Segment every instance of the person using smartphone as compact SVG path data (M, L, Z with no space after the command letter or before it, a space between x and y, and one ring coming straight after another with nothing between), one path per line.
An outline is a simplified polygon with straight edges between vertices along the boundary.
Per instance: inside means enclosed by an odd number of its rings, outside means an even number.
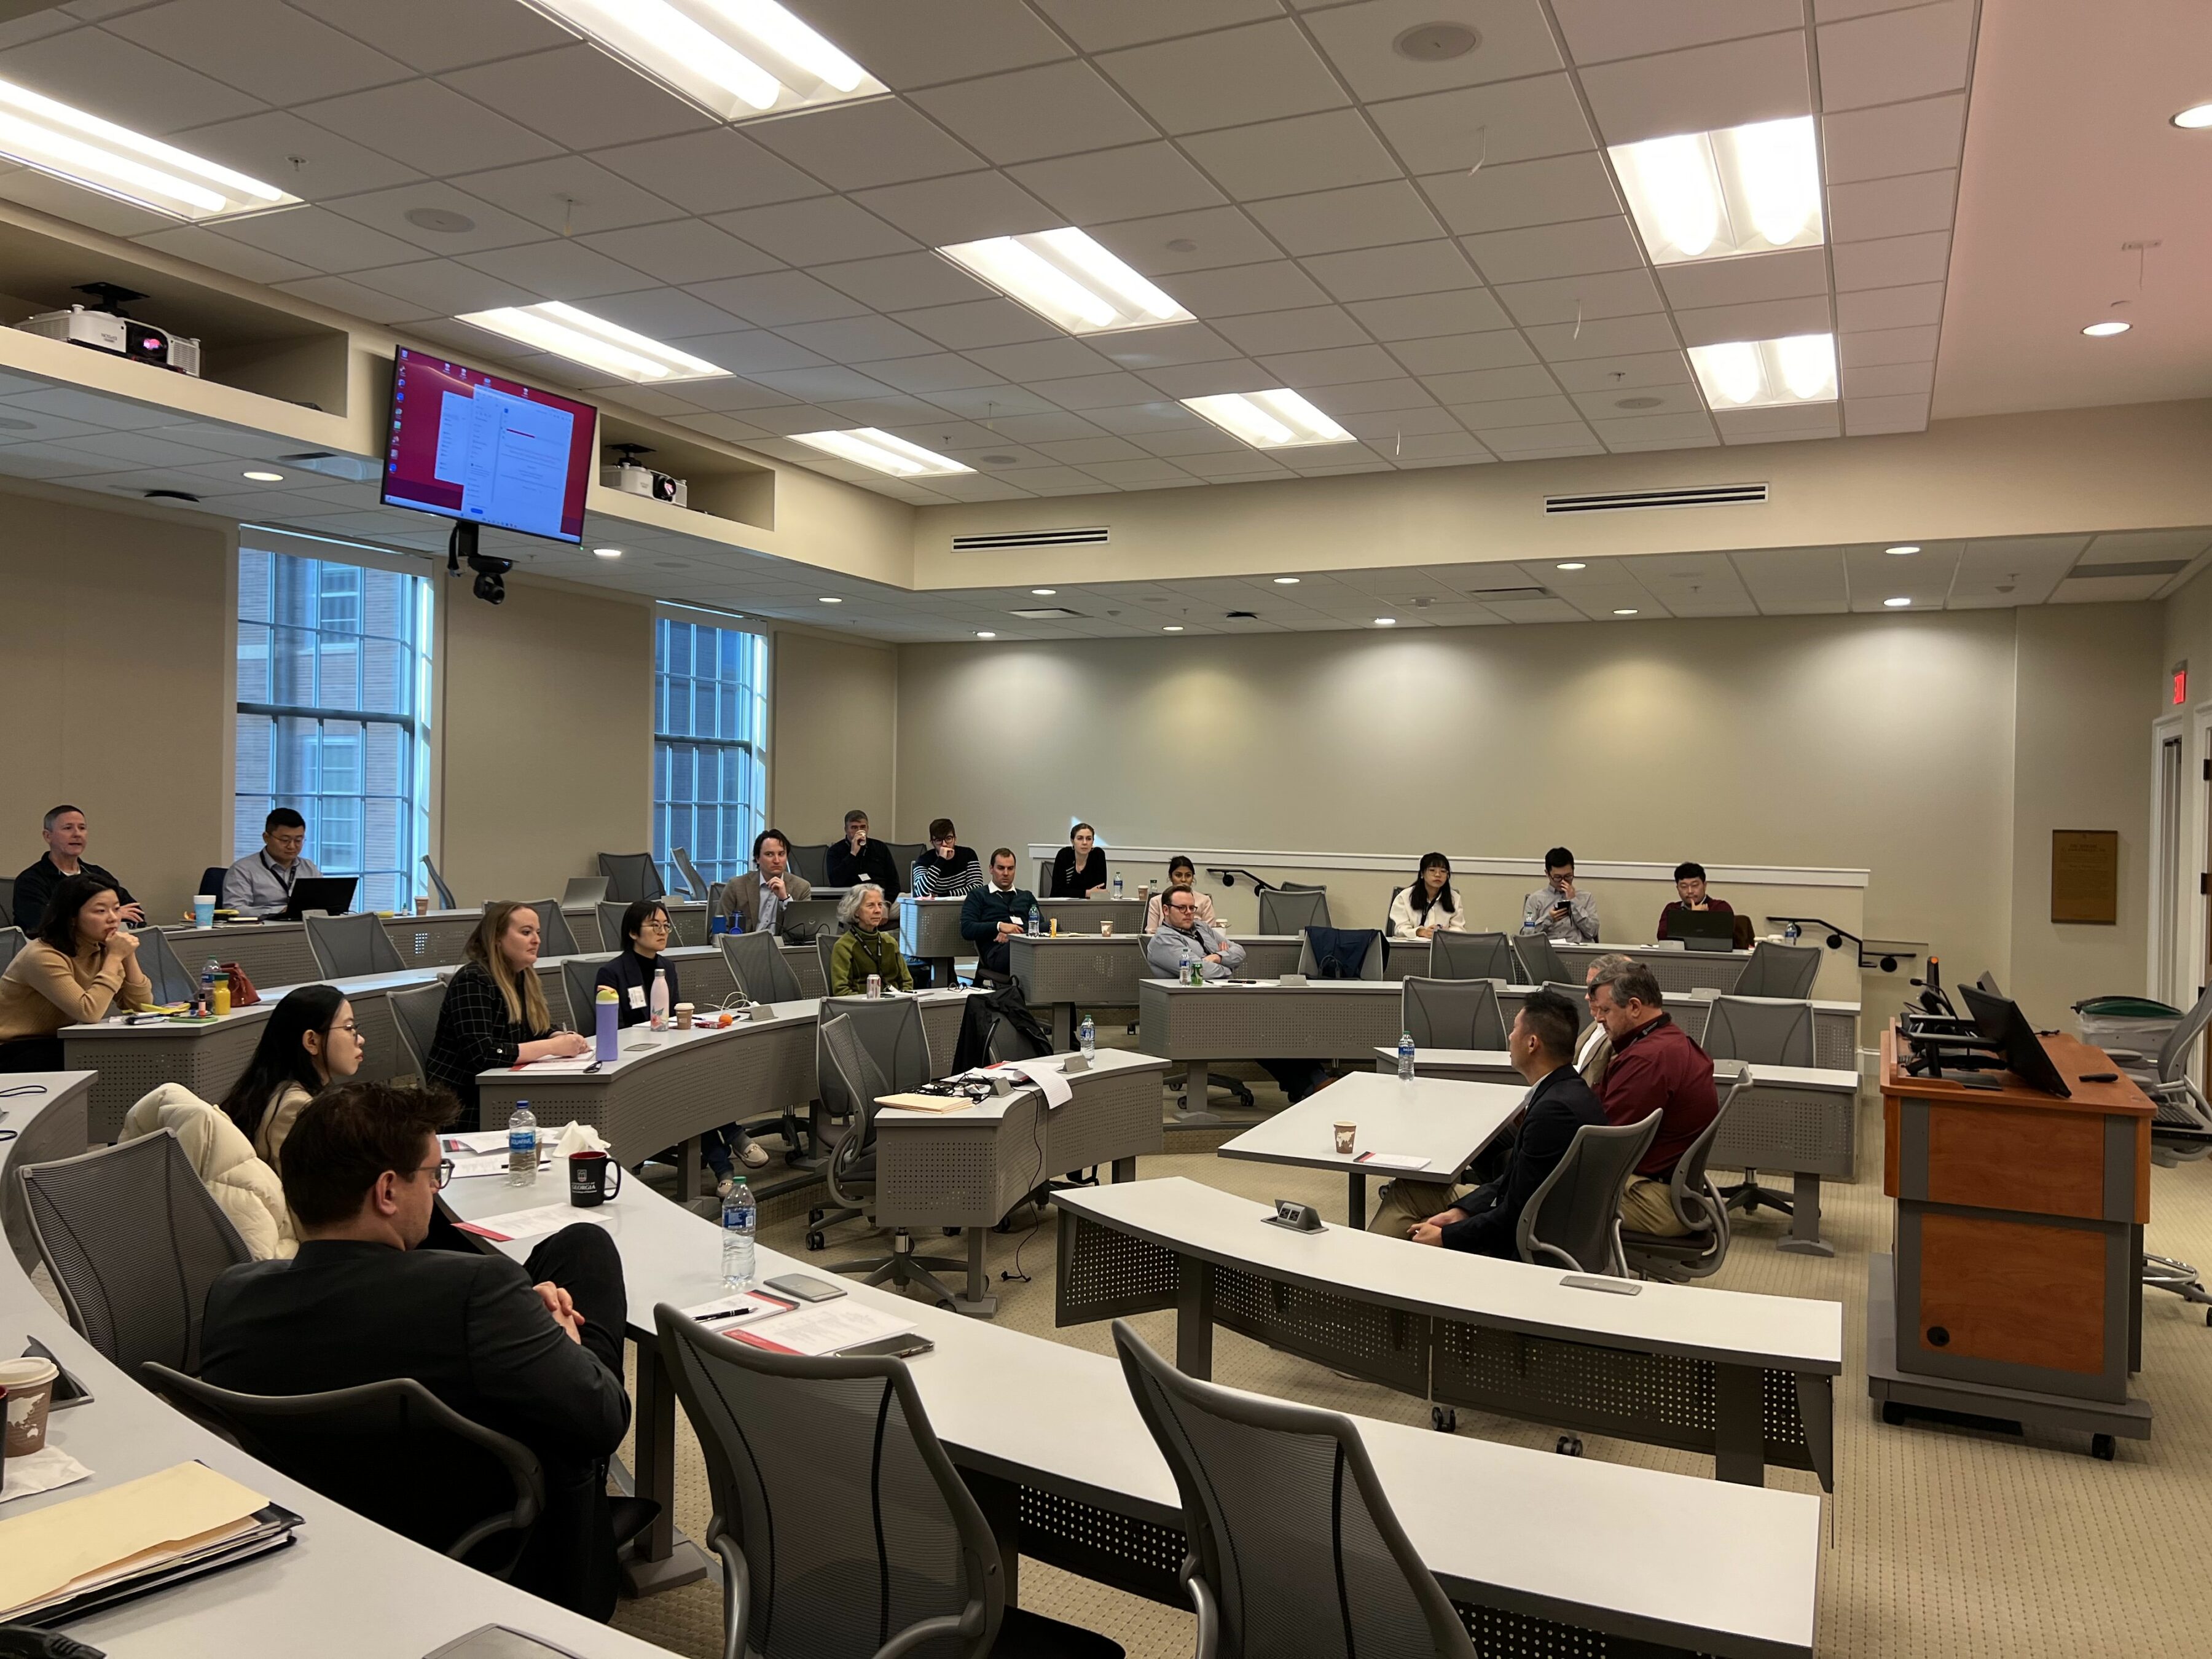
M1555 942L1595 943L1601 936L1595 896L1579 888L1576 881L1574 854L1565 847L1553 847L1545 855L1547 884L1526 896L1521 933L1525 935L1541 934Z

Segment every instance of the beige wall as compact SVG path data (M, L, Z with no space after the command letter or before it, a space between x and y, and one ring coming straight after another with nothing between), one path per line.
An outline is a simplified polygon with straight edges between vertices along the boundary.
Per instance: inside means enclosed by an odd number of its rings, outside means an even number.
M433 717L442 721L439 782L434 796L440 866L461 903L471 906L489 898L558 896L568 876L596 872L596 852L643 850L648 846L652 751L653 607L645 602L510 574L506 604L495 608L472 599L459 582L443 586L441 688Z
M0 875L10 876L44 853L38 832L44 811L64 801L82 806L90 823L89 857L115 873L156 918L170 919L186 908L205 865L226 861L229 781L223 770L232 641L228 609L234 536L228 526L91 507L13 492L0 496L0 664L5 665L9 708L0 733Z
M2061 961L2071 943L2033 934L2016 957L2015 835L2048 836L2069 770L2125 787L2113 751L2139 756L2143 709L2124 692L2069 699L2068 685L2124 681L2157 641L2152 611L2140 606L1871 617L1783 618L1262 636L1219 640L902 647L898 702L929 715L901 722L898 761L902 822L956 809L971 845L1055 841L1077 812L1121 844L1534 855L1563 841L1583 859L1870 869L1863 918L1870 933L1931 942L1954 974L1990 968L2048 990L2124 971L2124 939L2140 936L2142 897L2123 891L2127 923L2078 974ZM1650 939L1662 889L1622 882L1600 897L1609 937ZM1326 879L1356 915L1377 911L1393 878L1333 872ZM1479 925L1516 921L1513 879L1471 882ZM1869 1015L1887 1015L1905 992L1902 975L1863 981ZM2053 696L2033 699L2024 731L2015 705L2015 653ZM974 732L1006 729L1018 711L1021 730L1054 735L1009 750L977 744ZM2030 748L2034 793L2014 809L2015 744ZM1790 896L1784 889L1740 893L1760 915ZM2142 812L2116 805L2116 826L2130 837ZM1241 887L1226 897L1235 917L1249 903Z
M838 836L844 811L858 806L870 813L872 830L879 839L919 839L921 830L901 823L896 803L896 745L899 700L897 653L888 646L828 637L798 629L778 629L771 642L770 821L800 843L824 842Z

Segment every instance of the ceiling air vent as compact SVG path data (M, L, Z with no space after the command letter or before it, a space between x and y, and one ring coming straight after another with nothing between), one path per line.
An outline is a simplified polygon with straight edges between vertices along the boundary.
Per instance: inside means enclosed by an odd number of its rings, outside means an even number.
M1103 545L1109 542L1109 530L1104 526L1094 527L1041 530L960 536L951 538L951 550L956 552L1081 545Z
M1504 601L1550 599L1556 597L1549 589L1537 586L1521 586L1494 588L1481 588L1468 590L1468 597L1480 601Z
M1676 507L1764 504L1770 499L1767 483L1753 483L1546 497L1545 514L1554 515Z
M1049 620L1077 618L1083 614L1065 607L1054 606L1017 609L1009 613L1015 617L1030 620Z

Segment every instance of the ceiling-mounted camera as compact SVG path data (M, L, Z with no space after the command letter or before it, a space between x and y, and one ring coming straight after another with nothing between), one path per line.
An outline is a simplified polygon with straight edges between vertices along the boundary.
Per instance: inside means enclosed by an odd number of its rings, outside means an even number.
M478 552L478 526L471 521L456 521L448 538L448 575L459 576L464 560L475 575L471 591L481 600L494 606L503 603L506 594L504 575L513 568L513 561Z

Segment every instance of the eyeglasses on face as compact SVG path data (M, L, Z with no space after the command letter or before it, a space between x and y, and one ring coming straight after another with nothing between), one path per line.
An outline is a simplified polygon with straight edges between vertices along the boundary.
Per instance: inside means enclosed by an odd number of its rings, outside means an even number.
M425 1164L416 1171L416 1175L431 1174L437 1189L444 1189L453 1177L455 1168L453 1162L448 1158L441 1158L434 1164Z

